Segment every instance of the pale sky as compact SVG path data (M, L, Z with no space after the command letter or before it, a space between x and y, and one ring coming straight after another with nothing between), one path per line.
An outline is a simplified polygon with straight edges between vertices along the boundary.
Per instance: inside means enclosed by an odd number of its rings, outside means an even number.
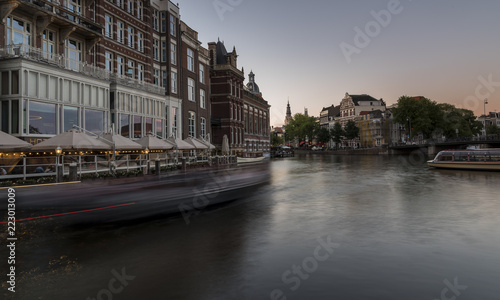
M383 98L388 105L394 104L401 95L424 96L439 103L449 103L472 110L478 115L483 114L484 98L489 99L485 111L500 111L500 1L496 0L353 0L349 1L243 0L211 0L203 1L173 0L180 5L181 19L199 33L199 38L205 48L210 41L224 40L228 52L235 46L238 54L238 67L245 67L246 83L251 69L256 75L255 79L264 97L271 106L271 126L282 125L286 110L286 103L289 98L292 114L304 112L306 106L310 115L318 116L323 107L338 105L346 92L353 94L368 94L378 99Z

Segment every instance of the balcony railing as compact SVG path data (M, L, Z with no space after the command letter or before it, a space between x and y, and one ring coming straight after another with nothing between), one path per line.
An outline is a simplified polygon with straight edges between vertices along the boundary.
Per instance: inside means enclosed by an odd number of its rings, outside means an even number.
M56 15L60 17L64 18L73 23L79 24L84 27L101 35L102 33L102 27L95 22L91 19L87 18L79 12L73 8L62 5L57 1L53 2L49 0L19 0L22 2L32 4L45 11L50 14Z
M20 57L33 61L44 63L57 67L81 73L85 75L119 84L155 94L161 95L165 95L165 89L159 86L141 81L130 77L109 72L108 70L91 65L80 61L74 60L64 56L45 51L41 49L28 46L24 44L18 44L14 45L8 45L4 48L0 48L0 60L4 59Z

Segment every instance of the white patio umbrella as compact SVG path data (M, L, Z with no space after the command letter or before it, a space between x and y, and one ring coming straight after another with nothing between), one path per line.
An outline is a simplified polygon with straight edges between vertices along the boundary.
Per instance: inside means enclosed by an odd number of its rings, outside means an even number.
M192 137L187 137L189 138L184 139L184 141L190 144L196 148L194 149L201 150L205 150L209 148L208 145L204 144L204 143L197 139Z
M195 148L196 147L192 145L187 142L182 140L179 138L175 138L171 136L171 137L168 138L167 141L175 145L176 149L179 150L194 150Z
M82 132L73 129L66 132L62 133L44 141L33 146L31 150L36 151L52 151L59 147L64 151L68 151L73 150L77 151L84 150L112 150L112 147L108 144L94 137Z
M111 143L111 145L114 143L115 150L119 151L128 150L138 150L143 149L142 145L131 140L121 135L117 134L106 133L101 136L102 139L106 142Z
M0 151L5 152L12 152L29 150L32 146L31 144L13 136L2 131L0 131Z
M139 143L138 144L142 145L143 149L149 148L147 149L151 150L170 150L174 148L176 146L171 143L171 142L157 138L157 137L150 135L146 136L145 136L135 142Z

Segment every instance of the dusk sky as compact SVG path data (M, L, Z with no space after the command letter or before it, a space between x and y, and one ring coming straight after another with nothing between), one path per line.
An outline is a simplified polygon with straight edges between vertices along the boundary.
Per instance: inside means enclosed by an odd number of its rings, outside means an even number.
M195 1L179 0L181 19L199 33L199 38L205 48L210 41L223 40L228 51L236 47L239 68L244 67L247 83L250 70L256 74L255 79L264 97L271 106L271 126L282 125L285 116L286 104L289 99L293 114L304 111L307 106L310 115L318 116L322 108L332 105L339 105L346 92L353 94L368 94L378 99L383 98L388 105L394 104L401 95L424 96L439 103L449 103L472 110L478 115L483 114L483 101L487 97L486 111L500 111L500 0L478 1L452 0L355 0L351 1L241 0L219 0Z

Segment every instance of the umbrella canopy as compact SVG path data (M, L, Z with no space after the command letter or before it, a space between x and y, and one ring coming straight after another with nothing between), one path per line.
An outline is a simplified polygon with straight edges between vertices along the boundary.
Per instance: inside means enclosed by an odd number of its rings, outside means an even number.
M229 143L228 138L226 134L224 134L222 144L222 154L224 155L228 155L230 151L229 147Z
M150 150L169 150L174 148L173 144L169 142L155 137L151 135L147 135L149 136L145 136L138 140L136 142L141 145L143 149L147 148Z
M115 134L107 133L101 136L107 142L111 143L111 146L114 141L115 146L115 150L121 151L124 150L139 150L143 148L143 146L121 135Z
M0 131L0 151L5 152L11 152L29 150L32 146L31 144L24 141L2 131Z
M196 147L192 145L187 142L182 140L178 138L169 137L167 140L169 142L175 145L176 149L181 150L194 150L195 148Z
M32 148L33 151L52 151L59 147L66 151L70 150L74 150L78 151L83 150L111 150L112 148L110 145L100 140L85 133L74 130L69 130L69 131L62 133L42 142L35 145Z
M207 145L203 143L199 140L195 138L191 137L187 137L189 138L184 139L184 141L190 144L196 148L194 149L205 150L209 148L208 145Z
M201 138L197 140L199 141L207 146L210 150L214 150L216 147L208 141Z

